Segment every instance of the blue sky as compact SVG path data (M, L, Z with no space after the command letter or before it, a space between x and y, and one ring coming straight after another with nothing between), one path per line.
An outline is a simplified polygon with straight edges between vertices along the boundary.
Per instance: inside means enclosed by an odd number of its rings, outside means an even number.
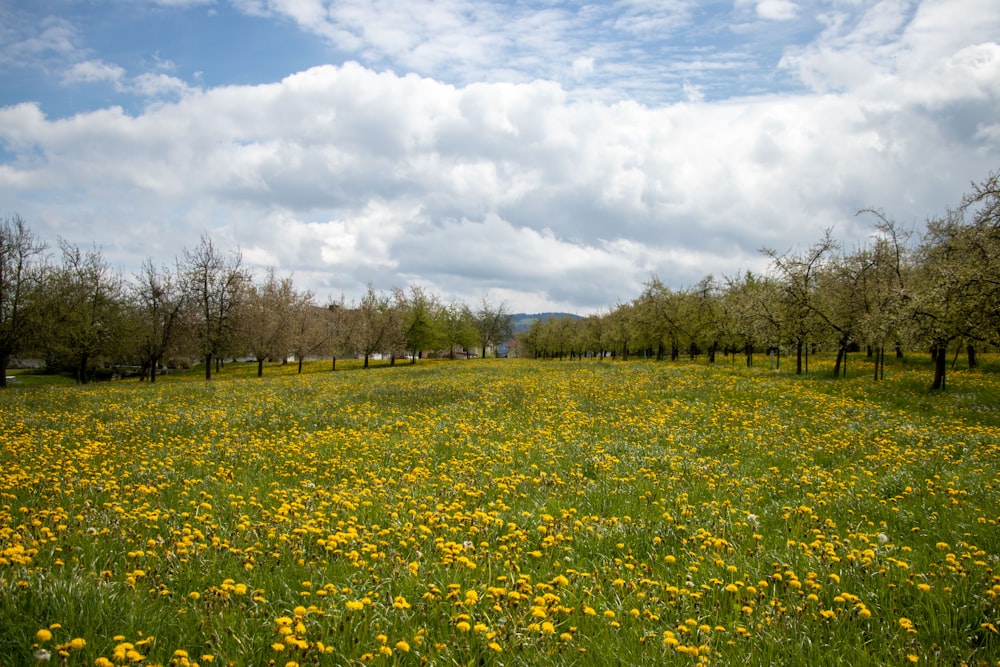
M765 265L759 247L805 248L830 228L848 247L863 242L871 226L854 212L872 205L914 226L956 204L969 185L1000 167L1000 9L994 0L788 0L559 2L254 0L0 0L0 216L18 214L54 246L57 238L100 249L127 274L148 256L169 264L205 232L259 269L274 267L323 299L357 295L369 281L385 289L417 282L446 298L506 300L513 309L591 312L633 297L652 273L678 288Z

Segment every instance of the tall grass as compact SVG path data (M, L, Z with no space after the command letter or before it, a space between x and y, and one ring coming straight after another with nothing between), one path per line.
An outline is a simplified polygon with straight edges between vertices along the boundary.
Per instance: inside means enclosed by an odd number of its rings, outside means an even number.
M947 394L929 393L922 363L890 365L884 383L872 383L862 360L852 358L851 377L835 381L816 371L804 377L726 364L495 361L429 362L363 371L348 363L308 365L303 376L275 364L258 380L249 365L230 365L209 385L195 375L77 387L20 388L0 394L0 665L34 665L41 659L73 665L142 664L518 664L643 665L676 664L997 664L1000 659L1000 531L1000 382L994 373L955 372Z

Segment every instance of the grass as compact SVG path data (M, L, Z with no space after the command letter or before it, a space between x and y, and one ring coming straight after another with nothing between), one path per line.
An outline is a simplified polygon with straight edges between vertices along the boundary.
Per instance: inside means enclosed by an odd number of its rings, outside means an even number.
M298 376L294 366L269 365L257 380L255 364L228 364L210 385L195 370L143 384L133 381L74 387L20 388L0 393L0 665L34 665L39 650L68 665L205 664L764 665L999 664L1000 614L1000 471L999 375L959 369L949 377L949 393L931 394L924 360L888 365L884 383L872 383L864 360L854 359L847 380L829 380L821 357L804 377L720 363L429 361L364 372L353 362L315 362Z

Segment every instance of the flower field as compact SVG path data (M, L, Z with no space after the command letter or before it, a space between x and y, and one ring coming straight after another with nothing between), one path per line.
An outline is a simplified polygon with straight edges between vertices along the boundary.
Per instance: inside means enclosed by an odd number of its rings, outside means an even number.
M864 375L834 382L818 372L802 377L731 365L479 360L360 370L327 371L327 361L297 376L276 365L258 380L249 366L229 365L212 384L179 375L158 382L10 390L0 394L0 665L145 665L667 665L1000 664L1000 373L951 373L949 393L930 394L926 365L890 365L881 384Z

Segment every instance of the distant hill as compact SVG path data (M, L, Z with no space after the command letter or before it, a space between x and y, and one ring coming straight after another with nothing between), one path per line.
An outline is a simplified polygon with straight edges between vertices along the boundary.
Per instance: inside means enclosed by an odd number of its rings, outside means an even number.
M533 314L517 313L512 315L512 322L514 333L520 333L528 331L531 326L534 322L539 320L543 322L554 317L568 317L580 319L580 316L575 314L559 312L546 312Z

